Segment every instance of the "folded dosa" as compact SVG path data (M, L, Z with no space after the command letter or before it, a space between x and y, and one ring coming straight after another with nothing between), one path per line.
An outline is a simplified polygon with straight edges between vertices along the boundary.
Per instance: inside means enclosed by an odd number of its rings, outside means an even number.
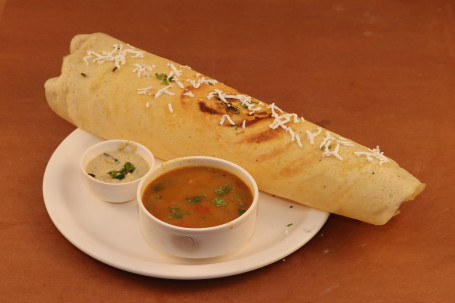
M370 149L314 124L295 114L286 112L273 103L267 104L193 70L189 67L146 52L102 33L75 36L71 42L70 55L64 57L61 76L47 80L45 84L46 98L51 108L60 116L76 126L104 139L126 139L139 142L150 148L156 157L167 160L182 156L199 155L219 157L235 162L251 173L262 191L318 209L378 225L384 224L397 213L402 202L413 199L425 188L423 184L377 148Z

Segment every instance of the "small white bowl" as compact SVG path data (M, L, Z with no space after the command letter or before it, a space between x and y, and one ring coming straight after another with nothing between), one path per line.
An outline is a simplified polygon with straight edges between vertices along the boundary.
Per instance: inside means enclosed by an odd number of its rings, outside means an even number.
M252 176L245 170L239 166L231 162L217 158L199 156L179 158L165 162L156 167L143 178L140 183L137 192L137 197L139 213L139 222L141 231L146 241L156 248L160 251L179 257L192 258L207 258L219 256L234 251L246 243L252 236L255 230L258 201L258 188L256 183ZM253 194L253 202L246 212L234 220L224 224L212 227L202 228L188 228L175 226L162 221L151 214L145 207L142 201L142 195L149 184L155 179L167 171L186 166L206 166L218 168L225 170L241 178L250 188Z
M137 148L135 152L143 158L149 165L149 171L153 168L155 160L151 151L144 146L136 142L125 140L108 140L96 144L87 149L82 156L80 160L80 171L84 181L92 192L102 200L115 203L121 203L133 200L136 198L137 189L139 184L146 174L140 178L129 182L119 183L109 183L98 180L89 175L85 170L88 162L100 154L106 152L118 149L126 144L135 145Z

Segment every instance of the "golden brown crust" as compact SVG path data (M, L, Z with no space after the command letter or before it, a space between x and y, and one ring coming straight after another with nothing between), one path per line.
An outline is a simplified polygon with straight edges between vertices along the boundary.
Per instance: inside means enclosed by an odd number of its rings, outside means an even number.
M55 112L78 127L106 139L121 138L137 141L149 147L158 158L167 159L189 155L204 155L220 157L234 162L244 167L254 176L261 190L312 207L375 224L384 224L396 213L401 203L409 197L414 198L423 188L421 183L392 160L381 155L378 150L372 150L337 135L295 115L290 115L275 106L267 104L238 92L234 89L169 60L144 52L142 57L135 57L140 50L131 48L124 43L106 35L98 34L76 36L71 43L71 55L65 57L60 77L48 80L45 85L47 102ZM132 52L126 54L124 65L121 61L96 61L97 55L112 50L115 44ZM154 67L148 77L138 71L136 63ZM156 78L155 73L175 76L166 83ZM280 125L279 119L290 118L287 122Z

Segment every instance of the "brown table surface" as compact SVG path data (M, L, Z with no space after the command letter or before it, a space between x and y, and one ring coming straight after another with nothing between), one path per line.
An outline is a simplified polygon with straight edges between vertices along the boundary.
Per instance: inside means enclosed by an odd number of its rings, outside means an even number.
M4 1L0 2L0 145L2 154L0 191L1 195L0 244L0 302L154 302L447 302L455 297L454 161L455 143L455 5L450 0L420 1L303 1L90 1L82 0L60 1ZM370 147L380 146L383 152L428 185L426 189L415 201L404 204L399 215L383 226L374 226L332 214L319 233L307 244L281 261L253 271L234 276L202 281L169 280L137 275L106 265L77 249L54 226L45 208L42 190L43 173L54 149L76 128L54 114L46 103L43 86L46 79L59 75L63 56L68 53L70 40L75 34L101 31L141 48L184 64L268 103L275 102L281 107Z

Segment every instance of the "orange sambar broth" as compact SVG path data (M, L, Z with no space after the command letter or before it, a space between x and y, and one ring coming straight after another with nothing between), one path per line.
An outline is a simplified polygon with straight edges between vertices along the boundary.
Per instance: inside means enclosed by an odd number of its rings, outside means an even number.
M217 168L202 166L189 166L172 170L160 176L149 184L143 193L142 200L145 207L153 216L167 223L181 227L196 228L212 227L232 221L241 215L252 205L253 195L248 185L238 177L231 173Z

